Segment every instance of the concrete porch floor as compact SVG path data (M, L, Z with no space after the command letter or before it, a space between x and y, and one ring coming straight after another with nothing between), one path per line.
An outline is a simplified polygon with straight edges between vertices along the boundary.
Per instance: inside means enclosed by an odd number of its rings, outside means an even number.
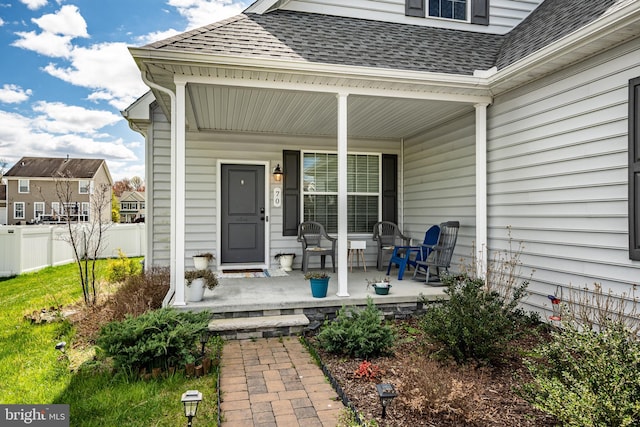
M295 270L282 277L256 278L219 278L220 284L212 291L206 290L202 302L187 302L186 306L178 308L193 311L209 311L213 313L220 313L327 307L341 307L345 305L365 305L369 295L376 304L391 304L414 303L423 297L427 300L434 300L444 295L444 287L426 285L424 281L411 280L412 272L405 273L403 280L397 280L397 269L392 270L390 280L392 286L388 295L376 295L372 287L367 288L366 279L384 278L384 273L371 268L365 273L361 268L348 273L348 287L349 297L337 297L337 274L327 270L331 278L326 298L312 298L310 286L301 270Z

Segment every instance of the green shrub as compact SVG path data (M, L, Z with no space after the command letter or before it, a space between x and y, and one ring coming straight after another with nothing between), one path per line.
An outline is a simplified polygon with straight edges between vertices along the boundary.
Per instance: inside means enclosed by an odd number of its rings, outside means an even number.
M523 386L521 390L522 396L536 407L557 417L566 426L628 426L640 424L640 345L636 335L631 333L619 322L606 324L600 331L588 330L581 330L572 323L563 324L564 329L552 333L552 340L536 348L531 359L526 359L526 364L533 377L533 381Z
M130 277L138 274L142 271L142 267L140 263L134 259L130 259L119 249L119 254L117 259L111 260L108 261L107 272L107 280L112 283L117 282L123 282Z
M142 368L150 369L156 367L180 366L186 363L193 363L199 353L199 335L207 326L210 315L206 312L197 313L187 312L179 312L168 308L164 308L159 310L147 312L138 317L129 316L121 322L111 322L101 328L96 344L104 351L106 356L112 357L116 368L129 372L135 372Z
M482 279L472 278L464 274L459 276L443 276L442 280L446 287L445 292L448 297L439 304L428 309L422 320L422 328L433 340L443 345L442 353L453 357L458 363L473 359L480 361L492 361L501 355L507 342L515 338L519 329L521 312L516 311L517 304L524 296L528 283L524 282L506 297L498 292L487 290Z
M318 340L322 348L332 353L349 355L353 357L366 358L386 353L393 345L395 337L393 329L384 323L381 311L376 308L372 299L368 297L366 308L360 310L354 307L342 307L339 311L335 320L326 322L318 335Z

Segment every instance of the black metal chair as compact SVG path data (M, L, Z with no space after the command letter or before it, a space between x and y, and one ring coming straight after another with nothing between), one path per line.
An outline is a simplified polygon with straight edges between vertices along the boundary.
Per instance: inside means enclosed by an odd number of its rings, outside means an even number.
M321 268L325 269L325 263L326 255L330 255L332 259L333 272L335 272L335 256L337 239L332 237L327 234L322 224L311 221L299 223L298 232L298 236L297 240L302 243L302 271L306 273L308 269L309 259L310 256L321 256ZM332 247L322 246L323 239L329 242Z
M377 270L382 271L384 268L384 258L385 254L392 254L396 245L405 246L410 246L410 238L402 234L399 228L395 223L387 221L380 221L375 224L373 230L373 240L377 242L378 249L377 258Z
M425 283L428 283L432 277L439 279L442 270L448 272L458 235L459 225L459 221L448 221L440 224L440 233L437 244L432 247L431 251L425 260L416 262L416 266L413 277L415 279L420 274L425 275Z

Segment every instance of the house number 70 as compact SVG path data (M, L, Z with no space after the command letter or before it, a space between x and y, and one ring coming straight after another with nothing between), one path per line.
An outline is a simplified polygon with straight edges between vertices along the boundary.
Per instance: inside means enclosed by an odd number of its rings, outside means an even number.
M273 199L274 207L280 208L279 207L281 206L282 196L282 190L280 187L276 187L273 191Z

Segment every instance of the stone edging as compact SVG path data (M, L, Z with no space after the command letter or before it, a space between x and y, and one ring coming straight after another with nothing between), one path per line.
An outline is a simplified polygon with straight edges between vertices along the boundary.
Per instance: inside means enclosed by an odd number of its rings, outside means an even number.
M221 365L220 361L222 355L220 353L218 356L218 362L215 368L215 372L217 376L216 381L217 406L217 426L220 427L221 425L221 412L220 408L221 402L220 379Z

